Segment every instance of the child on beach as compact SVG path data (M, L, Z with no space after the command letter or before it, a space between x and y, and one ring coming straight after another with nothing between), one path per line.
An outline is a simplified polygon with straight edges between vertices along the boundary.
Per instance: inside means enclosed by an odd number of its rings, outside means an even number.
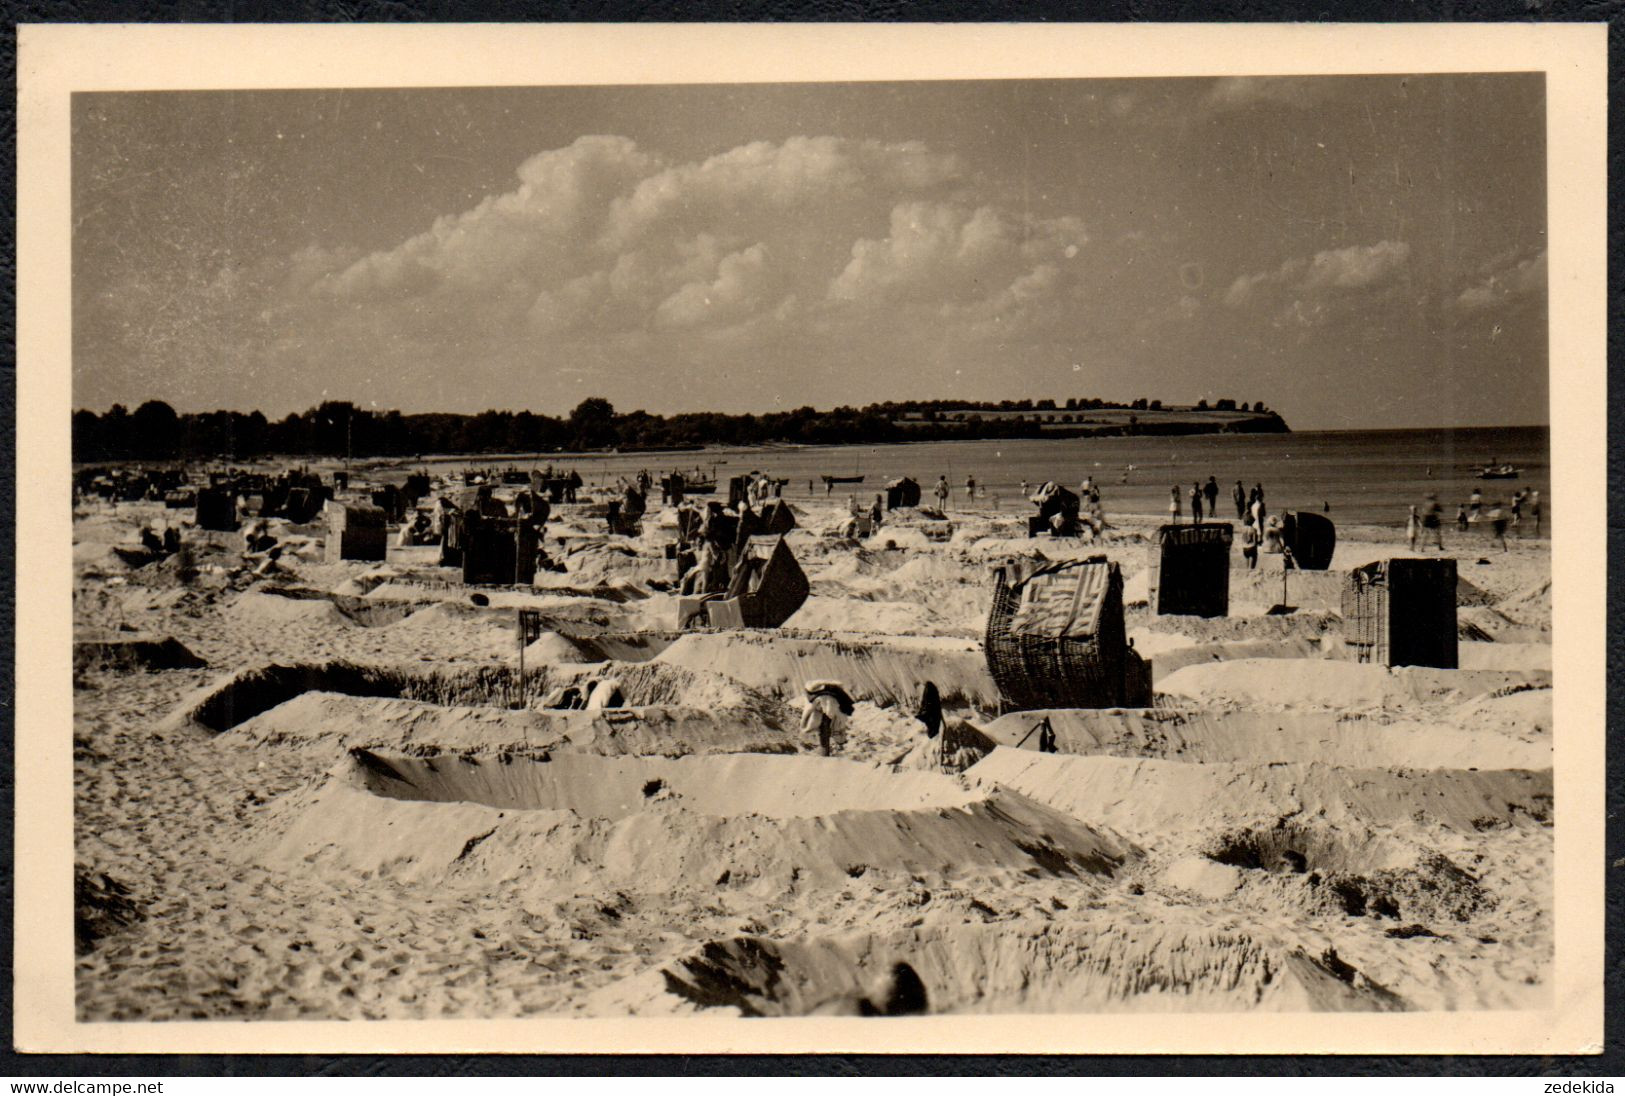
M1409 549L1415 552L1419 531L1420 524L1416 505L1411 505L1409 511L1406 526L1406 536Z
M1178 524L1181 516L1181 492L1179 487L1176 485L1171 488L1171 497L1169 505L1169 524Z

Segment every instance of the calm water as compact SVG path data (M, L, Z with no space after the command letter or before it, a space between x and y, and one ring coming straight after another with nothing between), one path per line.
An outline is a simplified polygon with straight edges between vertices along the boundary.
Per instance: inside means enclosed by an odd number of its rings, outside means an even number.
M1282 435L1259 435L994 441L553 457L578 468L591 485L647 467L653 475L672 468L712 468L723 478L755 470L790 479L789 498L807 498L809 480L815 481L814 494L824 497L820 474L866 476L862 485L838 485L836 490L870 497L890 479L911 474L929 495L938 475L946 474L955 493L950 505L962 503L966 475L976 476L981 506L998 496L1001 508L1026 513L1027 505L1019 500L1019 484L1055 479L1075 488L1087 474L1100 483L1107 513L1166 514L1170 486L1178 483L1187 494L1192 482L1214 476L1220 484L1220 516L1235 516L1229 496L1236 480L1263 484L1271 509L1320 509L1328 503L1334 520L1403 526L1408 506L1435 491L1450 518L1476 485L1487 500L1508 500L1513 490L1535 488L1549 499L1549 430L1545 426L1448 430L1302 432ZM1476 470L1491 460L1520 468L1518 480L1479 481ZM503 463L459 458L454 465Z

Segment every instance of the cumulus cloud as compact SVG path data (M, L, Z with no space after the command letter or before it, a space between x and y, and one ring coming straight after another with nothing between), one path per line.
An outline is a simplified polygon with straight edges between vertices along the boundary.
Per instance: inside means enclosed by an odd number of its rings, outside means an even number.
M689 328L710 324L731 322L754 314L766 300L773 280L767 249L758 242L747 249L727 255L717 265L716 276L708 281L690 281L660 303L655 314L657 324L664 327Z
M467 346L538 339L603 340L637 333L712 337L810 321L825 333L875 324L867 305L903 305L928 322L1014 327L1042 321L1053 304L1075 290L1074 270L1088 237L1076 216L1037 218L1003 208L993 194L978 195L957 157L919 143L798 136L779 143L752 142L694 162L669 162L623 137L593 136L532 156L519 167L515 187L467 210L438 217L425 231L370 255L312 251L295 259L288 295L327 310L329 321L356 334L387 332L392 345Z
M1225 293L1224 302L1233 309L1265 304L1282 307L1277 317L1307 324L1330 315L1332 302L1360 291L1372 291L1391 285L1406 269L1411 253L1410 245L1402 241L1383 240L1376 243L1322 251L1309 258L1291 258L1273 270L1238 276Z
M827 295L831 301L867 306L928 305L943 319L966 319L978 325L993 321L1010 326L1032 319L1043 305L1064 295L1073 280L1070 272L1088 238L1079 219L1071 216L1049 219L1021 219L987 205L972 208L952 203L908 201L892 209L887 237L861 239L852 244L850 260L829 285Z
M1516 300L1525 299L1546 292L1548 276L1547 251L1543 249L1533 256L1503 256L1491 265L1490 272L1460 292L1455 301L1456 307L1465 312L1479 312Z

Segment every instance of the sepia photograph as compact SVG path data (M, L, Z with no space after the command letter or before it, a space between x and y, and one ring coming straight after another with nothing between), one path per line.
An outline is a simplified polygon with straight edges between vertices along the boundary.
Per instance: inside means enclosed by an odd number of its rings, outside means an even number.
M71 759L71 815L49 889L72 888L71 1023L105 1030L186 1021L270 1022L495 1021L849 1020L898 1051L883 1018L1029 1017L1026 1026L1192 1014L1256 1028L1326 1014L1556 1016L1567 1006L1559 943L1602 912L1559 903L1558 853L1584 837L1555 772L1602 753L1602 727L1561 715L1601 697L1554 608L1554 550L1601 523L1568 479L1555 388L1601 403L1601 367L1556 358L1552 78L1539 67L1471 66L1262 75L1170 65L1170 75L549 82L76 88L63 102L67 326L52 429L67 442L55 504L71 621L71 687L52 738ZM1603 598L1598 552L1565 591Z

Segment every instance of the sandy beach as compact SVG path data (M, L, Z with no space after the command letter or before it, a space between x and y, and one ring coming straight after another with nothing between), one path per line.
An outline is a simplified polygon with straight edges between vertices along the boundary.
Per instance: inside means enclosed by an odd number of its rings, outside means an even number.
M274 575L244 571L239 535L185 529L198 574L168 559L132 570L112 549L135 541L141 525L191 516L156 503L80 502L74 513L74 791L81 950L75 978L82 1020L451 1018L668 1014L783 1015L862 1009L897 961L918 972L932 1012L1505 1009L1548 1006L1554 954L1550 541L1446 534L1458 567L1459 670L1360 664L1346 642L1339 598L1349 568L1409 552L1392 530L1341 525L1331 570L1287 574L1275 555L1250 573L1234 550L1227 618L1151 615L1146 576L1157 518L1113 515L1102 539L1029 538L1017 507L950 509L948 540L930 538L917 511L901 510L862 542L837 536L846 500L795 499L787 542L811 583L811 597L782 628L677 631L674 509L652 504L639 536L610 536L593 504L556 507L545 545L567 567L526 587L482 588L483 606L429 547L392 548L384 563L323 562L324 525L272 524L286 550ZM1073 560L1098 553L1122 566L1127 633L1153 668L1151 708L1049 712L1058 752L1035 749L1036 711L1004 714L982 650L995 563L1013 557ZM800 731L804 684L838 679L857 702L843 744L827 759ZM626 708L561 712L540 707L548 689L606 675L620 682ZM938 685L956 743L949 759L913 716L922 683ZM526 651L526 708L513 709L517 608L537 609L545 631Z

